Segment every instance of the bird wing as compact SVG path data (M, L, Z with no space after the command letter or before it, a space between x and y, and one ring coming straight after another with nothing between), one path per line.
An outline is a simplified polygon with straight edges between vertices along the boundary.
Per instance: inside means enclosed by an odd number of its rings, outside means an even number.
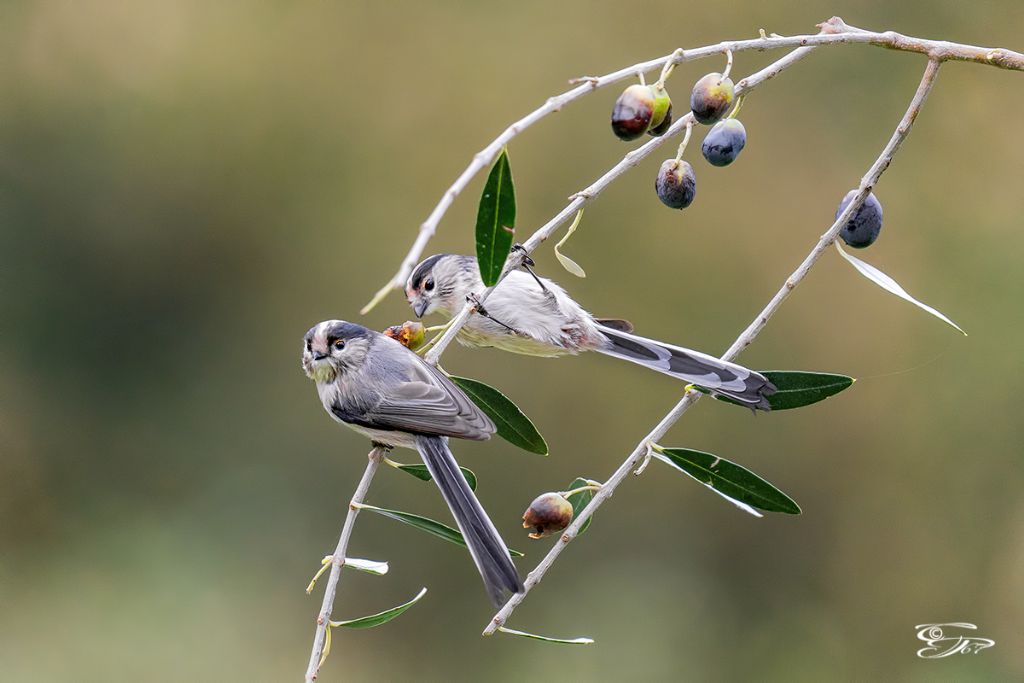
M495 425L469 398L466 394L437 369L420 361L411 367L409 380L389 386L381 392L379 403L366 411L363 419L377 428L402 431L418 434L445 436L478 440L485 440L496 431Z

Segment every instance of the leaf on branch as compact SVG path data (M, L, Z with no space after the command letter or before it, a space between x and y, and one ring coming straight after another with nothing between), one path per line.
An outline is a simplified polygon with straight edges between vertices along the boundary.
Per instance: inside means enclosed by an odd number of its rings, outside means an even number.
M476 252L481 278L486 286L491 287L497 283L513 243L516 212L514 187L507 152L504 148L494 164L488 176L479 204L476 225Z
M375 561L357 558L346 558L343 566L379 576L387 574L389 570L389 564L385 561Z
M587 645L595 643L593 639L586 637L582 637L571 639L565 639L549 637L534 634L503 627L496 629L500 632L521 637L559 644L570 645Z
M586 278L586 274L582 267L569 257L561 253L560 249L574 233L580 223L583 213L582 207L577 213L572 224L571 224L563 238L555 245L554 250L556 257L565 270L577 277L582 278Z
M590 504L596 492L588 489L575 493L567 498L573 508L573 517L576 518L585 507ZM571 482L565 491L571 491L575 489L587 486L591 484L590 480L578 477ZM584 531L588 528L594 517L589 517L579 530L577 536L582 535Z
M800 508L791 498L768 482L744 467L709 453L684 448L654 448L653 456L685 473L753 515L761 517L753 508L769 512L777 512L789 514L800 514Z
M431 481L432 477L425 464L408 464L394 463L396 468L413 476L423 481ZM470 487L474 492L477 487L477 478L474 472L467 468L459 466Z
M409 601L403 604L379 613L355 619L329 622L331 627L341 627L357 629L372 628L384 624L400 615L421 599L428 590L424 587L416 596Z
M797 371L760 371L777 387L777 392L767 398L772 411L793 409L817 403L848 388L854 383L855 379L844 375ZM744 404L721 395L713 395L716 400L750 408ZM706 395L712 392L701 387L694 387Z
M371 511L394 520L407 524L456 545L467 547L463 535L457 530L434 520L415 514L364 504L359 504L357 509ZM525 556L520 552L509 549L510 555L518 557Z
M848 388L855 382L854 378L844 375L812 372L790 371L767 371L763 373L777 388L777 392L768 398L772 410L784 410L797 408L819 402Z
M937 310L914 298L893 279L875 267L845 251L837 239L835 245L842 257L847 261L861 274L866 278L887 291L915 305L951 326L966 336L966 332L954 322Z
M532 422L515 404L498 390L482 382L464 377L450 376L451 380L464 390L471 399L496 425L498 436L529 452L541 455L548 455L548 447L544 439Z

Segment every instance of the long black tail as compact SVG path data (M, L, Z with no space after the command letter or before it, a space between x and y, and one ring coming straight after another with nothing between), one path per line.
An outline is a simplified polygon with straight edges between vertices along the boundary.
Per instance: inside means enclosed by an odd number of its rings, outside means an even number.
M419 436L417 440L418 450L433 479L437 484L462 533L492 601L497 606L503 605L507 591L514 593L522 592L524 588L506 546L469 486L445 441L442 437Z
M776 388L765 376L739 365L721 360L710 355L648 339L604 325L597 326L608 341L607 347L595 349L602 353L627 360L705 388L756 409L771 410L767 397L776 392Z

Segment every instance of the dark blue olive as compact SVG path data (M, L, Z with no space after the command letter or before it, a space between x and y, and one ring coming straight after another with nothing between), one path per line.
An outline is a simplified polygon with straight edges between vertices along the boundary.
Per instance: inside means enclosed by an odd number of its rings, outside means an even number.
M873 193L869 193L866 199L840 231L840 236L847 245L854 248L864 248L874 243L880 232L882 225L883 211L880 203ZM835 215L837 219L857 194L858 190L850 190L844 198L838 208Z
M655 186L659 198L666 206L676 209L683 209L691 204L695 196L696 179L692 166L687 161L669 159L662 164L657 177Z
M743 149L746 142L746 134L743 124L737 119L726 119L715 124L705 138L702 145L702 153L706 160L711 164L718 167L726 166L732 163Z

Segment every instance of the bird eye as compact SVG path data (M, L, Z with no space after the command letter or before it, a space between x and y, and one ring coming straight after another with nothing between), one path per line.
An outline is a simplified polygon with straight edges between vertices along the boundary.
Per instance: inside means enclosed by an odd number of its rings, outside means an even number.
M428 292L433 290L435 285L433 278L425 280L427 281L424 284L424 290Z
M311 351L311 340L306 340L305 346L307 351Z
M341 339L337 339L333 344L334 349L340 351L344 349L345 345L345 341Z

